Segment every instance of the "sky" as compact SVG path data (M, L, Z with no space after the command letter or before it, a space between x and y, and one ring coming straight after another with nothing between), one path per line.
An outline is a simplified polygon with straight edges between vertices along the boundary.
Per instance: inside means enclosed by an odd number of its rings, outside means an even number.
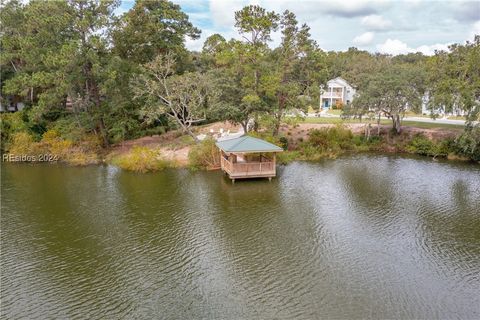
M435 50L446 50L449 44L471 42L475 34L480 34L480 0L469 1L455 0L327 0L174 0L189 16L190 21L203 32L199 40L186 39L187 49L200 51L206 38L212 34L219 33L227 39L233 38L242 39L234 26L234 12L249 4L257 4L267 9L280 13L287 9L295 13L299 22L310 26L312 37L324 51L346 51L350 46L364 50L395 55L413 52L421 52L427 55L433 55ZM123 0L117 11L118 15L129 10L135 1ZM272 48L280 42L281 36L278 32L272 35Z

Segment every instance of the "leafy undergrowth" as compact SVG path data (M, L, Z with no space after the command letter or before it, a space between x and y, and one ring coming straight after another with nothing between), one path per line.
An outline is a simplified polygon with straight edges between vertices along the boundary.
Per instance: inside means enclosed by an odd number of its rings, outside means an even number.
M301 155L304 160L315 160L323 158L335 158L347 152L361 152L377 150L381 140L377 137L371 137L369 140L362 136L355 135L348 129L340 125L336 125L338 126L312 130L308 132L308 139L300 143L298 147Z
M372 136L368 139L362 135L355 135L348 129L341 125L333 127L310 130L307 134L307 138L300 138L297 143L290 143L291 149L277 155L278 163L283 164L289 163L296 160L318 160L324 158L335 158L346 153L354 153L374 151L374 152L393 153L408 153L431 157L439 157L458 160L467 160L480 161L480 134L477 142L470 134L466 139L462 135L456 138L451 137L439 139L432 139L420 133L415 135L403 134L398 135L390 132L385 135L377 136Z
M220 167L220 152L216 146L214 139L207 139L196 145L192 146L188 155L189 161L189 166L193 169L215 169Z
M122 154L118 155L112 157L109 162L125 170L144 173L162 170L169 167L174 167L176 166L174 162L163 159L158 149L154 149L142 146L135 146L127 153Z
M28 161L55 161L64 162L73 165L86 165L100 163L99 155L101 151L101 146L99 140L94 135L86 135L76 142L61 137L56 130L49 130L43 134L40 141L35 142L33 136L25 132L14 133L12 137L11 142L8 147L8 154L19 157Z

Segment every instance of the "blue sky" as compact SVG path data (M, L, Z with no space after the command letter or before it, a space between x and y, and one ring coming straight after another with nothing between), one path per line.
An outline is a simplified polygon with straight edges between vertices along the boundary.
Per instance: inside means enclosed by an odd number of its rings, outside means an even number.
M241 38L234 27L234 12L249 4L257 4L267 9L280 13L287 9L295 13L300 23L307 23L311 28L312 38L316 40L320 47L325 50L343 51L353 46L372 52L388 53L393 55L418 51L432 55L435 49L446 49L450 43L463 43L468 40L473 40L473 34L480 34L480 0L471 1L453 0L448 1L436 0L405 0L401 1L385 0L345 0L341 1L327 0L196 0L179 0L173 2L178 3L188 15L193 24L202 30L201 39L193 41L187 38L186 45L190 50L200 50L206 38L215 33L221 34L226 38ZM124 12L133 6L134 1L124 1L118 9L118 13ZM277 33L273 35L272 47L280 41L281 35Z

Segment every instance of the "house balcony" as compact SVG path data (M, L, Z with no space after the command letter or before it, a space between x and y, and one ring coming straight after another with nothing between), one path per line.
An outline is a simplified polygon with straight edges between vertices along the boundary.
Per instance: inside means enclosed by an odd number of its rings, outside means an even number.
M323 99L331 99L329 98L338 99L342 99L343 97L341 92L326 92L321 95L322 100Z

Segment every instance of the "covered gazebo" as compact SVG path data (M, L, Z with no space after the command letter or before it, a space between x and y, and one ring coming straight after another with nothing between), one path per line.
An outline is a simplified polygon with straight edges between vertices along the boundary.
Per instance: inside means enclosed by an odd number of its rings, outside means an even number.
M271 178L276 176L276 152L283 152L283 149L266 141L256 138L248 136L242 136L242 137L226 140L216 142L217 147L221 150L221 169L230 176L233 182L237 179L248 178Z

